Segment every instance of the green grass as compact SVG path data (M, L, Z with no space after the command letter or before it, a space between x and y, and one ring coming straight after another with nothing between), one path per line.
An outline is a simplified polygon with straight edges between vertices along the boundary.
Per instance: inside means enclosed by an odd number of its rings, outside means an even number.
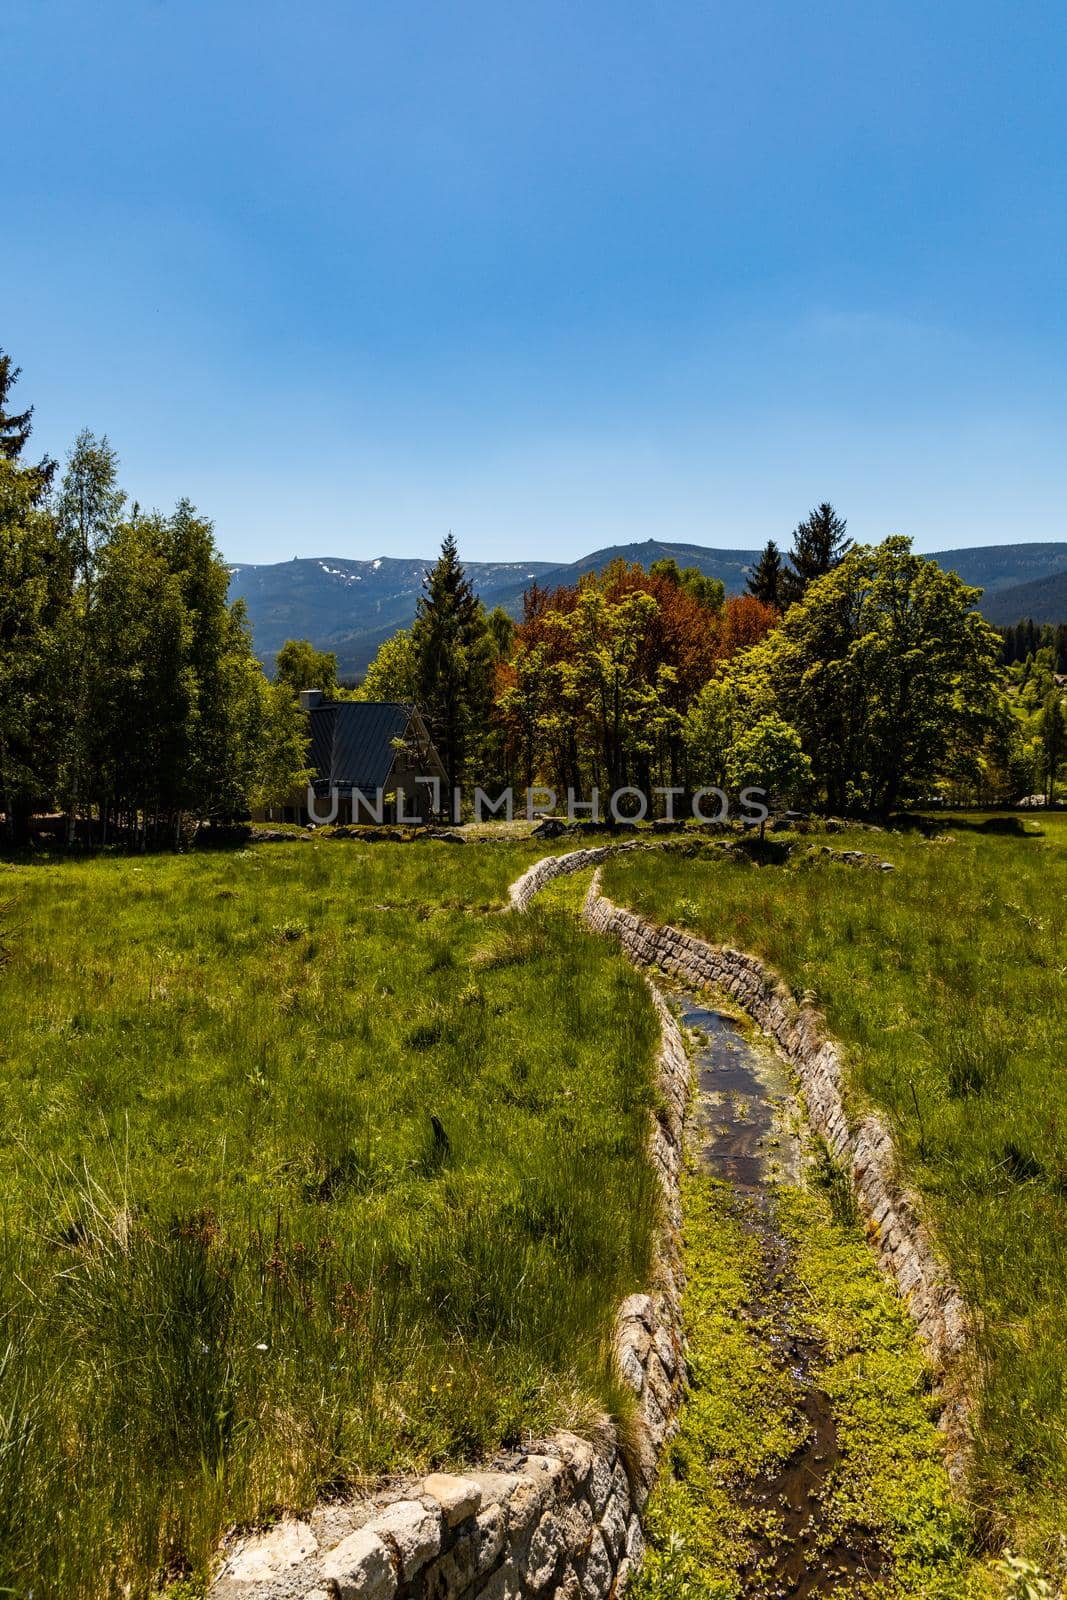
M894 1127L905 1175L923 1196L943 1252L979 1319L972 1364L975 1436L973 1487L978 1525L993 1543L1003 1538L1062 1576L1067 1483L1067 1074L1063 1057L1067 1012L1067 818L1044 817L1026 837L981 831L973 819L943 819L941 838L860 832L831 837L832 846L865 849L897 864L894 873L881 874L805 855L810 839L801 837L789 865L758 867L699 846L662 854L639 853L615 859L605 870L605 892L653 919L687 924L706 936L767 958L801 996L813 998L846 1048L853 1103L880 1107Z
M616 952L555 911L497 915L508 884L544 847L322 844L186 856L0 866L0 1589L79 1597L144 1593L166 1576L202 1576L224 1528L309 1502L329 1483L469 1457L553 1424L586 1427L601 1410L626 1408L608 1357L615 1304L646 1281L656 1190L644 1152L657 1025L641 981Z

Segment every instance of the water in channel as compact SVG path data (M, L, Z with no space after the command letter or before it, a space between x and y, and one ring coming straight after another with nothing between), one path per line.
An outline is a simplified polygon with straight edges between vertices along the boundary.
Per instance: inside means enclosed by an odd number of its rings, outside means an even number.
M839 1453L832 1403L815 1379L822 1351L819 1341L806 1329L799 1287L792 1271L791 1246L777 1225L776 1188L782 1184L802 1184L805 1155L799 1115L784 1063L772 1046L743 1032L738 1023L691 993L677 991L673 997L693 1045L698 1092L692 1138L701 1170L730 1186L734 1213L757 1246L761 1269L744 1314L754 1337L765 1343L767 1360L788 1376L804 1438L792 1455L738 1490L741 1501L752 1510L774 1512L775 1538L758 1538L739 1577L745 1600L807 1600L811 1597L857 1595L878 1578L881 1560L877 1545L857 1530L846 1541L829 1535L827 1486Z

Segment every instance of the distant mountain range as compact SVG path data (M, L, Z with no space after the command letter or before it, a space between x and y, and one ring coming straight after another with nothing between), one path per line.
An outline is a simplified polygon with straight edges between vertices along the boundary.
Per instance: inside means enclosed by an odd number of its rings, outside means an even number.
M432 560L382 557L370 562L324 557L298 558L284 563L231 566L231 598L242 598L247 606L257 651L269 669L280 646L289 638L309 638L317 648L335 651L342 675L362 674L383 639L412 621L424 574ZM1067 622L1067 542L1005 545L938 552L934 558L986 592L980 607L990 621L1007 625L1028 616L1039 622ZM601 569L617 557L646 566L672 556L680 566L697 566L704 574L722 579L728 594L741 593L758 550L720 549L650 540L642 543L607 547L566 565L536 561L501 563L465 562L467 574L487 607L501 606L517 617L521 612L523 592L535 581L547 589L574 583L581 574Z

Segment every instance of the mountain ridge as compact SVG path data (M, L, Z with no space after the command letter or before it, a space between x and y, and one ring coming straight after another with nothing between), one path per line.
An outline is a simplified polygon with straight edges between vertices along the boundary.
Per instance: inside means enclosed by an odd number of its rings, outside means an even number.
M258 655L268 667L287 638L307 638L319 648L336 652L340 673L349 676L363 672L384 638L412 622L423 577L434 559L385 556L364 560L324 555L273 563L229 563L231 598L245 600ZM642 542L603 547L568 563L540 561L464 562L473 586L488 608L500 605L515 616L521 615L523 592L535 581L547 589L573 583L584 573L600 570L617 558L647 566L654 560L674 558L680 566L692 565L723 582L728 595L743 592L747 575L760 553L757 549L725 548L651 539ZM933 558L985 592L979 607L989 620L1004 625L1032 615L1036 621L1067 621L1067 541L973 547L932 553Z

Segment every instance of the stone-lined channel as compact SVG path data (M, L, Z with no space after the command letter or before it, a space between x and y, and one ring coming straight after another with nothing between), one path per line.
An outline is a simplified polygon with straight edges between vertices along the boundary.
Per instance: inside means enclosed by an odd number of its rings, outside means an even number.
M730 1207L756 1248L761 1265L758 1280L743 1314L753 1337L761 1341L767 1361L788 1377L801 1441L790 1456L738 1489L739 1500L758 1514L769 1513L775 1523L775 1538L759 1536L738 1576L742 1594L755 1600L802 1600L849 1593L878 1577L881 1561L877 1545L857 1529L851 1537L834 1536L827 1527L828 1483L839 1454L832 1401L816 1380L823 1348L806 1328L789 1242L777 1224L777 1194L779 1184L802 1185L807 1158L801 1120L784 1062L770 1043L751 1034L733 1018L691 992L674 990L669 995L692 1044L697 1094L689 1139L699 1172L730 1187Z

